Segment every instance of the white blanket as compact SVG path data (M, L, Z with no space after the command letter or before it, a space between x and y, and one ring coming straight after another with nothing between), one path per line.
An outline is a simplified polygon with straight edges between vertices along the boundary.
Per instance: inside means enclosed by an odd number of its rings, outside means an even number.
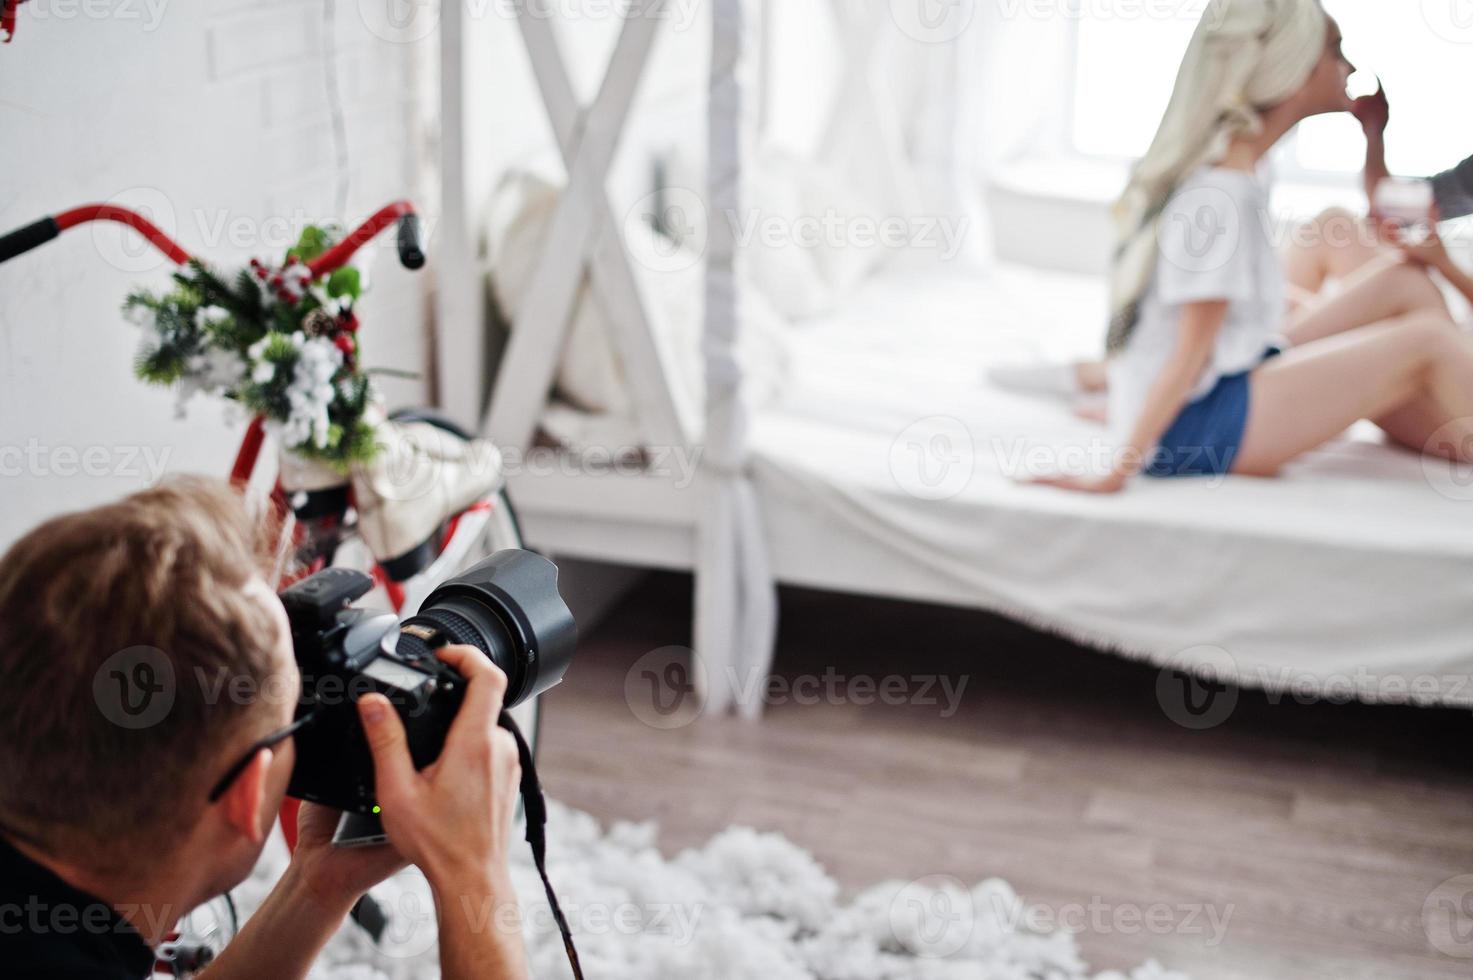
M801 380L753 428L755 468L764 509L789 528L822 523L827 541L855 540L894 557L892 577L866 589L973 604L1021 618L1087 642L1159 662L1204 663L1253 687L1349 699L1473 704L1468 675L1473 669L1473 473L1381 444L1375 430L1357 431L1292 465L1280 479L1137 480L1121 495L1099 498L1015 484L1006 474L1085 458L1062 450L1103 444L1104 431L1056 405L988 389L980 378L988 362L1088 354L1096 348L1104 304L1103 286L1094 280L1005 269L987 280L909 279L874 282L840 315L798 329L792 352L791 377ZM779 576L814 582L825 575L810 549L775 531L771 541Z

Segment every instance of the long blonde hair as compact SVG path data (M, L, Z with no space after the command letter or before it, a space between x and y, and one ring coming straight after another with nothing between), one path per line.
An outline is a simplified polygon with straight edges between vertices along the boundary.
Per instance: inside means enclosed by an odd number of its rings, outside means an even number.
M1283 101L1305 85L1323 54L1330 22L1318 0L1211 0L1192 38L1178 74L1171 100L1150 149L1134 168L1128 184L1114 211L1118 246L1113 260L1107 352L1116 353L1126 345L1138 318L1140 303L1154 272L1159 254L1157 224L1161 212L1181 182L1198 168L1221 161L1234 137L1261 131L1259 108Z

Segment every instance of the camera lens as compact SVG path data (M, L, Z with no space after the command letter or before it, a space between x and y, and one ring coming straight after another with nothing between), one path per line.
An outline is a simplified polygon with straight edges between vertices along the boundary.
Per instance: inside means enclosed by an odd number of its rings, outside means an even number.
M397 645L398 655L411 659L432 656L431 641L472 645L480 650L508 676L504 705L510 708L560 683L576 647L577 632L572 615L557 590L557 567L540 556L519 549L499 552L436 589L425 601L416 615L403 622Z

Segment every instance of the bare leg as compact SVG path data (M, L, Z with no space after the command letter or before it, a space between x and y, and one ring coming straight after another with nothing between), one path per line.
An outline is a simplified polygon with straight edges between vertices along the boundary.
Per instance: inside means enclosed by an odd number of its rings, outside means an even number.
M1359 419L1382 417L1413 404L1421 406L1427 436L1446 426L1457 429L1447 447L1417 446L1424 450L1460 455L1473 437L1473 346L1437 314L1423 312L1313 342L1266 363L1252 374L1249 418L1233 472L1261 476L1273 475L1287 462L1331 439Z
M1302 313L1291 321L1286 334L1291 343L1298 346L1353 329L1421 312L1438 315L1449 329L1455 329L1442 294L1425 270L1408 264L1386 265L1378 261L1359 270L1357 280L1340 294ZM1422 450L1432 432L1446 420L1441 407L1423 394L1387 413L1374 417L1374 421L1396 442L1418 451Z
M1342 292L1291 317L1284 335L1293 345L1298 346L1352 329L1422 311L1435 312L1451 320L1442 293L1424 269L1398 261L1389 265L1378 262L1373 266L1361 267L1363 273Z
M1312 296L1320 293L1329 279L1347 280L1366 265L1395 254L1394 250L1382 245L1376 240L1368 222L1345 209L1332 208L1296 228L1293 238L1283 253L1282 259L1289 284L1298 292Z

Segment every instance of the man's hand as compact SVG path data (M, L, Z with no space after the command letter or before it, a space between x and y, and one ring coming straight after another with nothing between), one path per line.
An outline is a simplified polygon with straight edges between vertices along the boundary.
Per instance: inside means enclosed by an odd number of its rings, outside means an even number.
M391 845L347 848L335 848L331 840L342 813L331 808L304 801L299 811L297 844L292 861L298 866L308 889L325 904L346 902L350 906L370 888L407 866L407 860Z
M1378 87L1377 92L1371 95L1358 97L1352 103L1351 113L1359 122L1368 140L1382 140L1389 123L1390 111L1388 98L1383 87Z
M1427 234L1419 240L1414 242L1407 239L1405 233L1398 227L1390 232L1391 240L1407 260L1413 264L1447 273L1455 265L1437 229L1440 216L1435 204L1427 220Z
M436 652L440 659L456 669L468 681L464 700L449 732L440 758L420 772L414 768L401 720L387 699L374 693L360 699L357 706L374 757L376 789L382 823L393 846L423 871L434 893L439 911L442 976L449 980L473 977L511 978L527 975L519 922L515 914L516 898L510 882L508 854L521 775L515 739L498 724L507 682L504 674L473 646L450 646Z
M403 725L388 699L374 693L359 699L358 706L374 757L376 792L385 831L398 850L423 870L433 886L437 878L461 878L468 872L504 876L520 780L519 758L514 738L497 724L507 683L505 675L475 647L449 646L437 652L441 660L458 670L468 682L464 701L450 729L440 758L422 771L414 770Z
M289 979L307 977L317 955L340 926L358 898L372 886L404 866L404 859L390 846L356 849L334 849L330 841L340 814L329 808L304 802L298 816L298 843L286 872L240 932L202 975L209 980L230 980L265 977Z
M1367 145L1363 179L1373 227L1383 229L1384 219L1376 211L1376 190L1382 181L1388 179L1390 174L1386 161L1385 131L1389 124L1390 113L1389 102L1383 87L1379 87L1374 95L1359 97L1353 101L1351 111L1361 125L1367 141Z

